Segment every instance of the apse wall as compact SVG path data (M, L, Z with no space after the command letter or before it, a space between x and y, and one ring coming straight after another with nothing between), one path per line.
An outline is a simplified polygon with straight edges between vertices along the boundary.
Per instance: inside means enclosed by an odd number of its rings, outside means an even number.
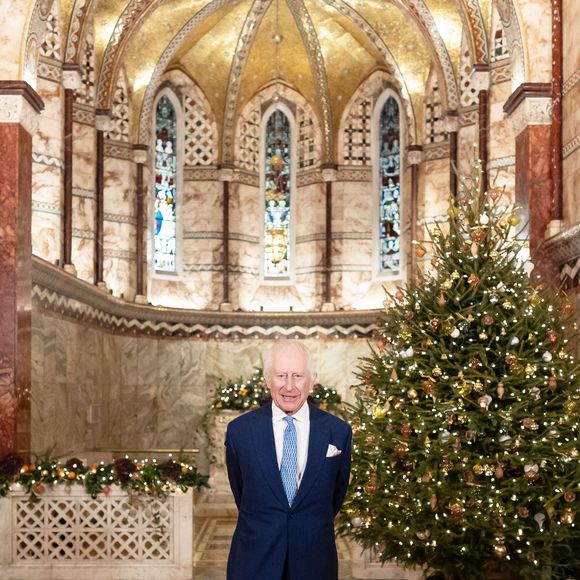
M317 382L338 390L345 400L354 399L349 387L357 382L355 373L359 357L367 355L379 312L369 311L356 314L322 313L308 316L289 313L284 315L220 313L197 314L187 310L170 311L147 306L129 305L36 258L33 269L32 386L32 451L39 454L51 448L53 455L109 453L116 449L142 450L198 448L202 450L198 463L207 466L201 424L219 380L249 378L257 367L261 367L264 350L275 340L298 337L310 348L318 370Z

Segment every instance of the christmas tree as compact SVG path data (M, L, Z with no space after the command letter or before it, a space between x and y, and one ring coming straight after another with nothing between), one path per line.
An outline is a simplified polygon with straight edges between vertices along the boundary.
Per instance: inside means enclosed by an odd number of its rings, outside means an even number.
M450 202L448 222L431 228L429 242L416 245L416 255L424 256L430 244L432 268L416 281L388 296L376 349L360 363L357 403L351 417L354 438L352 480L339 527L366 548L373 549L382 561L395 560L406 566L423 566L447 578L466 579L488 577L492 572L518 578L580 578L580 478L579 373L570 350L571 302L546 290L537 276L531 279L520 258L522 245L514 234L520 219L514 208L503 203L503 190L494 187L481 192L478 171L469 179L463 179L459 198Z

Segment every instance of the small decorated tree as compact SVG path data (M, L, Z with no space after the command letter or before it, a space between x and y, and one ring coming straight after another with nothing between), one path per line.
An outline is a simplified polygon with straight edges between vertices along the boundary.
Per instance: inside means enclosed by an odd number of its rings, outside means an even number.
M520 218L512 207L501 204L502 189L481 192L478 173L463 182L458 200L450 204L448 223L435 226L430 233L433 270L388 298L377 349L360 363L358 404L351 418L354 436L352 480L340 521L342 531L353 536L362 546L374 550L382 561L395 559L407 566L420 566L439 571L447 579L483 578L493 572L521 578L580 578L580 380L567 337L572 303L549 293L537 279L531 279L519 259L521 245L513 235ZM417 246L417 255L426 255L426 243Z

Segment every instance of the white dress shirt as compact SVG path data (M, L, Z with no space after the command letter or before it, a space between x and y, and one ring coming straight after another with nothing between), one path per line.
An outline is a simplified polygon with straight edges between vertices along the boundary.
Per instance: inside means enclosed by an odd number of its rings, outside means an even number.
M303 406L293 415L297 438L297 486L299 486L307 463L310 421L308 403L304 402ZM287 415L272 401L272 418L278 467L280 470L282 458L284 431L287 426L287 422L284 419Z

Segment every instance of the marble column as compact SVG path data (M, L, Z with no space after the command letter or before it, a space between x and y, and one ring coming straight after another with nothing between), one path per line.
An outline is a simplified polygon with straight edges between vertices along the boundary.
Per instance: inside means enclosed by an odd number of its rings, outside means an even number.
M413 145L408 147L407 152L407 162L411 167L411 227L410 229L411 241L417 240L418 214L419 192L419 174L420 164L423 158L422 146L418 145ZM415 251L410 252L411 259L409 280L412 281L416 280L417 272L417 261ZM456 176L452 166L452 174Z
M523 207L522 216L524 222L528 222L528 237L531 256L537 271L547 283L556 282L558 270L550 255L543 252L542 243L549 234L552 215L551 129L551 88L549 83L524 83L511 95L504 105L504 110L511 120L516 138L516 204Z
M0 184L0 326L2 330L0 334L0 457L12 450L27 456L30 452L31 438L31 302L32 280L31 209L32 183L32 134L36 131L35 124L37 115L45 106L38 95L25 81L0 81Z
M104 175L104 161L105 155L104 138L105 132L111 128L110 110L98 109L95 116L96 134L96 161L95 184L95 197L96 201L95 216L95 261L94 265L95 279L95 284L101 289L106 290L106 285L104 281Z
M563 141L563 105L562 101L563 91L563 11L562 0L552 0L552 80L551 87L552 109L552 130L551 134L552 152L552 184L553 188L552 195L552 221L563 221L563 159L562 155Z
M232 166L223 166L219 168L219 178L223 185L223 221L222 225L223 245L222 257L223 275L223 282L222 301L220 304L219 309L223 311L233 311L233 307L230 301L229 266L230 268L229 249L229 237L230 235L229 228L230 184L233 180L234 171Z
M455 110L449 110L446 114L444 121L445 130L449 137L450 167L450 192L454 199L457 197L458 183L457 173L458 169L458 141L459 119L458 112Z
M490 72L488 64L475 64L473 72L473 79L472 83L474 87L478 92L478 130L479 136L478 143L479 159L481 163L482 170L481 187L483 191L486 191L488 186L488 167L489 156L488 151L490 118L489 105Z
M63 124L64 164L63 178L64 182L63 227L61 262L64 270L76 276L76 270L72 262L72 218L73 158L73 117L74 91L80 89L82 85L78 64L64 63L63 68L64 101Z
M324 277L324 294L322 307L322 311L334 311L335 307L331 297L332 248L332 183L337 180L338 172L335 164L323 164L321 168L322 178L325 184L325 254Z
M136 206L135 210L136 220L136 291L135 302L141 304L147 304L147 298L145 294L144 275L145 254L144 243L144 233L146 225L145 214L145 202L144 169L147 162L148 153L148 149L146 145L133 145L133 159L136 165Z

